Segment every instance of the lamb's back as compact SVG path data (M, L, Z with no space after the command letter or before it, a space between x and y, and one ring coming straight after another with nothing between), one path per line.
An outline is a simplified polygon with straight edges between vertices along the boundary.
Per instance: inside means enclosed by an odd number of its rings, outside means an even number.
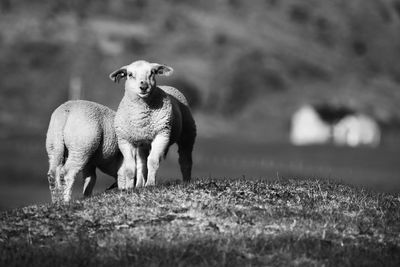
M73 101L69 101L64 104L64 112L68 112L68 118L64 130L64 139L66 147L73 150L95 155L98 160L103 161L108 159L114 157L118 150L117 142L113 124L115 112L109 108L100 104L94 102L82 100L75 100Z
M177 100L182 104L188 107L188 102L185 96L177 89L173 87L169 86L167 86L163 85L158 87L162 89L162 90L173 97Z

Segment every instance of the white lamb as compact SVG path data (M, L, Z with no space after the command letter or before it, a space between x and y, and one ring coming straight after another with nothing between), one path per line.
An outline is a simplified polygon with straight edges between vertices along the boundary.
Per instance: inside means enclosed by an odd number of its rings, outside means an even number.
M123 159L122 155L119 150L114 129L114 124L115 112L107 107L90 101L77 100L75 101L69 101L59 106L52 114L47 133L46 144L46 148L49 160L48 180L51 193L52 202L62 201L70 202L72 191L72 186L78 174L82 172L84 180L83 194L85 197L90 196L96 181L96 166L105 173L116 178L117 178L117 173Z
M168 76L173 72L172 68L165 65L143 61L136 61L111 73L110 78L115 82L119 82L121 78L126 78L125 85L125 93L117 111L115 119L115 128L119 147L124 157L124 163L118 174L118 188L123 189L133 188L136 175L136 187L147 186L152 186L156 184L155 176L162 158L166 156L169 147L176 142L178 146L179 162L184 182L188 182L191 178L192 162L192 152L196 135L196 126L186 99L183 94L173 87L156 85L155 75L162 75Z
M379 145L381 137L381 132L379 126L376 121L369 117L365 115L361 114L353 114L345 117L336 124L333 129L333 140L335 144L340 145L345 145L353 147L364 145L373 147L377 147Z

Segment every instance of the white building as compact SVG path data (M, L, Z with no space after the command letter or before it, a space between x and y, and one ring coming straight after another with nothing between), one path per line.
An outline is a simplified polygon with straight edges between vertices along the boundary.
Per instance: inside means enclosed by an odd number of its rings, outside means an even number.
M379 145L381 137L381 132L378 124L371 118L365 115L359 114L353 114L345 117L333 126L333 142L338 145L342 145L354 147L364 145L375 147Z
M301 145L324 144L330 142L331 138L331 126L327 123L323 121L316 110L312 106L306 105L298 110L292 117L291 125L290 140L292 144L297 145Z
M338 108L326 106L314 107L309 105L305 105L295 112L292 118L291 125L290 140L293 145L309 145L333 143L337 145L354 147L361 146L368 146L375 147L379 145L381 140L381 131L377 122L373 119L363 114L359 114L345 108Z

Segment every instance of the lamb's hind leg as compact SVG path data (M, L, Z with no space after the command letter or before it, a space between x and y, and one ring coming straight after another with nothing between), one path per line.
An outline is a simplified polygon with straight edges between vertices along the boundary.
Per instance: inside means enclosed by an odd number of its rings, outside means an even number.
M179 165L181 170L182 176L184 182L190 182L191 178L192 166L193 162L192 161L192 153L195 141L196 135L196 130L194 122L191 116L186 116L186 118L191 118L191 121L186 121L184 122L186 126L183 130L181 138L178 142Z
M52 203L56 203L60 201L60 194L59 181L58 183L59 177L59 171L57 171L61 168L62 164L57 158L54 154L49 154L49 169L47 173L47 178L48 180L51 197Z
M83 195L84 197L88 197L92 195L92 192L96 182L96 171L95 167L88 167L90 168L85 168L85 170L83 172L84 185L83 188Z
M179 163L182 175L183 181L186 182L190 182L191 178L192 164L192 156L193 144L189 146L189 145L182 144L178 144Z
M54 166L50 165L47 175L49 186L51 197L52 203L57 203L59 200L59 190L56 178L57 172L57 166Z
M60 172L60 182L63 193L63 197L65 202L69 202L71 200L72 194L72 187L78 174L80 173L87 162L87 160L86 156L82 153L70 153L68 158L65 164L62 168Z

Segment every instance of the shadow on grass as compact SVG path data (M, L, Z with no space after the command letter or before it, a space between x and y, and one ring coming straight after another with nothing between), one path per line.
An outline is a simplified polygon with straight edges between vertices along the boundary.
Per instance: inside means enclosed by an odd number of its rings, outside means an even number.
M210 266L275 265L285 266L292 265L313 265L348 266L352 265L361 266L394 266L400 262L400 248L394 245L387 246L374 242L367 242L363 244L348 244L338 243L309 236L296 236L288 234L275 236L260 235L255 237L207 236L181 242L156 241L129 239L120 240L117 245L110 247L108 245L81 235L77 243L68 243L64 244L52 243L41 246L30 245L26 242L22 242L16 246L1 246L1 266L109 266L113 265L122 266L148 265L167 266L191 266L195 265Z

